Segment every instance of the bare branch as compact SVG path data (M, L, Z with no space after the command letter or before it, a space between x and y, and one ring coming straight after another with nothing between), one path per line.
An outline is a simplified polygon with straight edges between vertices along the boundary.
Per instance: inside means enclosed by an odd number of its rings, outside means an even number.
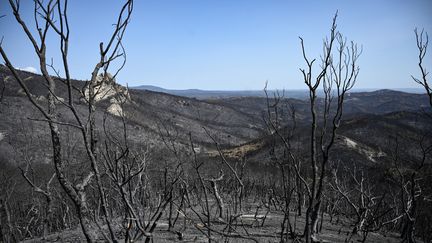
M421 72L421 78L416 78L413 76L411 76L415 82L421 85L425 90L429 97L429 101L431 108L432 106L432 88L429 83L428 78L428 73L423 63L425 57L427 53L428 43L429 42L428 33L423 31L425 30L423 28L419 34L419 32L417 28L413 31L415 32L417 48L418 48L418 65Z

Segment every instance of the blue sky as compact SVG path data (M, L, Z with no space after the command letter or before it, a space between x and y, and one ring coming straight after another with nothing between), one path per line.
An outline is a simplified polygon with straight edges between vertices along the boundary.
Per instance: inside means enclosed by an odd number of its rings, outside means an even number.
M116 81L133 86L144 84L176 89L195 88L213 90L229 90L262 89L267 79L271 88L300 89L305 88L299 68L304 66L298 36L304 37L308 56L319 58L323 38L328 34L333 14L339 9L338 28L348 39L363 45L363 53L359 61L361 69L356 88L401 88L418 87L410 78L411 74L418 74L415 38L413 31L415 27L423 28L432 35L432 0L334 0L282 1L260 0L135 0L134 12L124 40L128 62ZM122 1L114 0L99 0L87 1L71 0L69 4L69 16L71 28L70 47L70 65L72 77L87 80L98 58L98 43L108 38ZM4 36L3 45L16 67L37 67L38 63L29 43L14 20L6 0L0 0L0 15L7 15L0 19L0 36ZM52 34L48 41L48 56L60 68L60 59L57 40ZM32 28L32 1L22 1L21 12ZM429 54L426 65L432 69L432 58Z

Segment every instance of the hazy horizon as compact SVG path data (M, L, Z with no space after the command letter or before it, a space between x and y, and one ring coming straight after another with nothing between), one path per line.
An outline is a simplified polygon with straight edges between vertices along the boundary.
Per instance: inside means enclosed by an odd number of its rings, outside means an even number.
M216 89L203 89L192 87L183 87L178 89L174 88L166 87L155 84L138 82L133 82L137 85L130 85L126 82L124 82L119 84L126 86L126 85L130 88L134 89L138 88L138 89L147 87L151 88L152 87L156 89L160 89L170 91L182 91L195 90L207 92L256 92L264 90L265 82L263 84L262 88L258 89L232 89L228 88ZM425 93L424 88L420 87L395 87L391 88L381 87L371 87L359 88L354 86L350 92L367 92L381 90L387 90L385 89L391 90L407 92L412 93ZM308 91L307 87L301 87L297 88L271 88L267 90L275 91ZM41 75L35 68L31 67L27 67L23 68L18 68L16 69L36 74ZM318 87L317 91L322 91L322 88Z
M137 89L145 89L146 87L151 88L160 89L170 91L192 91L194 90L206 92L263 92L264 88L260 89L207 89L187 88L187 87L180 89L175 89L163 87L155 85L147 84L142 85L130 86L128 88ZM354 87L350 92L369 92L381 90L390 90L406 92L411 93L425 93L424 88L418 87L406 87L384 88L358 88ZM292 92L301 91L308 91L308 88L289 88L285 89L268 89L271 91L294 91ZM322 88L318 88L317 91L322 92Z

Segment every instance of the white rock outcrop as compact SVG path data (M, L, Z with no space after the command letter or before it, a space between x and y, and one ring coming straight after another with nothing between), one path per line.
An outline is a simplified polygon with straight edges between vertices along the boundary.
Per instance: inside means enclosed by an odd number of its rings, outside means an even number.
M114 96L122 96L126 98L126 99L130 99L129 93L127 89L124 87L116 83L116 82L112 75L108 73L104 74L97 75L96 82L94 85L94 99L96 102L110 98ZM87 86L84 91L85 100L89 100L90 96L90 91L88 86Z
M110 104L108 108L107 107L107 112L113 115L118 116L124 116L122 105L130 101L130 97L128 89L116 83L116 82L112 75L108 73L104 74L97 75L95 86L94 84L94 99L96 102L109 99ZM86 102L90 99L90 91L87 86L84 91L84 97L83 97Z

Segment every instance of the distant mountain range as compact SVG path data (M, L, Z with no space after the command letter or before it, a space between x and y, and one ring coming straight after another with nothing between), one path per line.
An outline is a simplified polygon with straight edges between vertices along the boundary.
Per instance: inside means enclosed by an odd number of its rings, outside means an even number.
M203 99L213 99L237 97L265 97L265 94L263 90L212 90L190 89L176 90L178 89L167 89L156 86L150 85L141 85L130 88L140 90L145 90L164 93L192 98ZM294 89L290 90L269 90L268 93L271 98L277 92L285 97L290 98L303 99L308 98L308 91L305 89ZM410 93L424 93L424 90L420 88L398 88L392 90L405 92ZM360 92L369 92L376 91L379 89L355 89L351 92L355 93ZM319 95L323 95L320 92Z
M132 87L132 89L146 90L171 94L174 95L187 97L201 99L221 98L238 97L265 97L265 94L263 90L209 90L191 89L177 90L160 88L160 87L149 85L142 85L140 86ZM306 97L306 93L305 90L291 90L289 91L284 91L284 97L297 98L301 99ZM273 90L268 92L271 97L276 92Z

